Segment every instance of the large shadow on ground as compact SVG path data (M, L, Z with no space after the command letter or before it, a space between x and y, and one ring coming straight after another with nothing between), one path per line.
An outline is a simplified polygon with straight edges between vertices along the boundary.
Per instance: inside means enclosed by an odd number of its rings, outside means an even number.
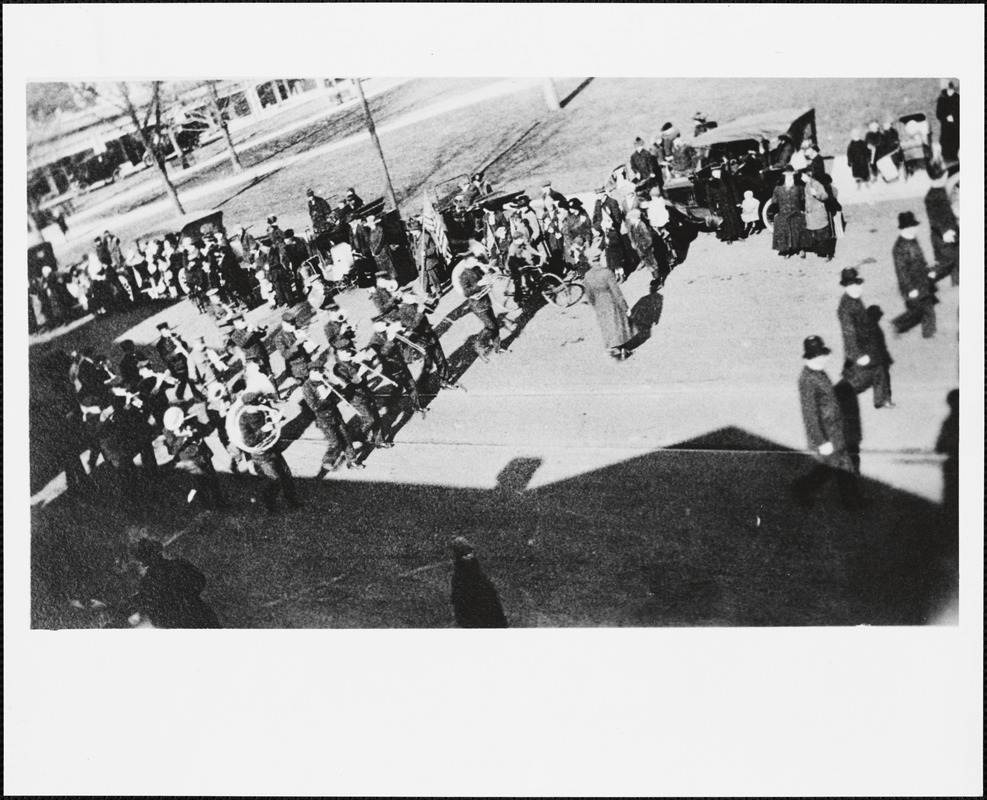
M222 477L234 511L204 512L184 500L190 485L183 473L166 473L155 482L138 481L122 500L107 489L80 500L64 496L32 513L32 625L49 628L105 625L109 612L74 609L68 599L97 599L122 610L136 580L125 559L128 538L142 532L167 542L167 553L195 562L210 579L205 595L227 627L446 627L451 625L449 540L455 535L469 536L500 595L512 626L803 626L928 624L958 595L957 525L942 506L876 481L863 481L875 505L854 514L840 508L835 487L828 487L811 511L796 507L786 491L791 480L811 468L811 458L732 427L535 489L528 486L541 462L534 457L508 463L491 489L469 489L415 482L363 482L332 479L298 481L305 508L269 516L262 512L256 478Z

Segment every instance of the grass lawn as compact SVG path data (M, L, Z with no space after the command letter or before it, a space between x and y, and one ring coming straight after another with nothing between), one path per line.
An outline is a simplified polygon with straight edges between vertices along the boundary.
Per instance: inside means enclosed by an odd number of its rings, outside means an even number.
M476 169L496 158L487 173L497 186L536 190L542 179L550 178L562 192L587 191L599 184L611 168L629 158L634 137L653 138L667 119L686 129L696 109L723 123L742 116L785 107L815 106L821 147L825 154L844 155L851 129L875 118L922 110L932 118L938 90L937 79L629 79L597 78L580 90L561 112L548 113L538 87L445 113L406 128L379 134L398 197L408 213L419 213L421 187ZM369 139L335 153L285 167L244 187L218 192L207 201L194 203L195 208L223 208L227 224L261 224L268 214L277 213L283 226L303 231L308 224L303 192L310 186L332 199L353 185L366 200L385 194L384 175ZM244 166L254 166L352 136L364 130L362 111L353 107L342 114L291 133L243 154ZM482 86L482 80L418 79L371 100L379 129L412 111ZM199 187L230 173L227 164L178 180L179 189ZM163 197L156 189L151 196L121 204L106 213L122 213ZM125 240L138 237L153 224L143 221L114 231ZM580 86L585 78L558 79L559 96L564 98ZM82 255L83 242L67 259Z

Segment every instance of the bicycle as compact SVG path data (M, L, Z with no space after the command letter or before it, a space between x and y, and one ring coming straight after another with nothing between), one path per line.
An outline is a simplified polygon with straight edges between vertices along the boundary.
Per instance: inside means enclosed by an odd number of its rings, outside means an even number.
M571 307L581 300L585 292L585 287L579 280L575 272L571 271L561 278L544 270L540 265L524 265L520 267L522 285L533 286L533 291L542 295L546 302L561 308ZM508 273L500 272L490 279L491 295L507 312L517 310L523 300L516 297L514 281Z

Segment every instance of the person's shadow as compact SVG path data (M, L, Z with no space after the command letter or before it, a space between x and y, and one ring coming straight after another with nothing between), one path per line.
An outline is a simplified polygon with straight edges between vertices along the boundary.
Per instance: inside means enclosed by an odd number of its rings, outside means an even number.
M630 312L630 321L633 333L633 337L625 347L632 351L644 344L652 336L652 329L658 325L662 314L664 298L661 293L649 293L640 298L634 305Z

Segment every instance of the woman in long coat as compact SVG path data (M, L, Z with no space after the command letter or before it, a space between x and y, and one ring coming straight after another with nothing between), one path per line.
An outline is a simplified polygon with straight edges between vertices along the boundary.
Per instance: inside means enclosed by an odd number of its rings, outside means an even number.
M805 173L803 177L805 182L804 190L805 194L805 230L802 249L808 252L813 252L823 258L827 255L827 242L830 238L831 224L831 218L826 206L828 195L824 186L809 174Z
M716 235L718 240L731 243L741 237L743 230L743 226L738 209L740 200L735 189L727 168L722 169L718 167L712 170L711 178L707 186L707 195L710 211L719 217L722 221L717 228Z
M584 282L587 299L595 311L605 345L614 359L625 359L629 354L626 346L633 336L628 318L629 312L627 304L614 274L607 265L605 251L594 261L584 277Z
M800 250L804 226L803 215L801 210L803 191L801 187L795 185L795 170L789 166L785 171L783 184L774 189L773 199L777 206L777 212L774 221L772 248L782 256L789 257Z

